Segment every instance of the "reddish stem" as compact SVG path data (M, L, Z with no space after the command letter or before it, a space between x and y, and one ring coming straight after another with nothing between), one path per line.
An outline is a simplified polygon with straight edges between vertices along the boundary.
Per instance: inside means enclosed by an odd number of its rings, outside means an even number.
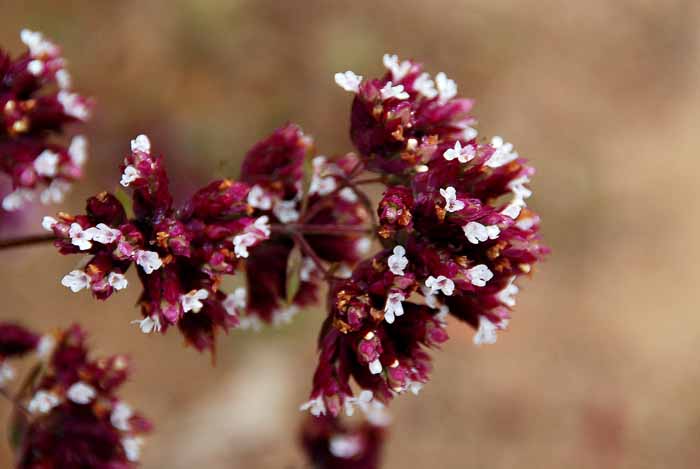
M27 409L19 402L13 397L10 394L7 390L0 388L0 395L6 399L21 413L26 417L31 417L31 415Z
M47 243L52 241L56 239L55 235L51 234L43 234L39 235L33 235L17 238L13 238L0 240L0 249L6 249L16 247L21 247L34 245L39 244Z
M322 260L301 234L296 232L292 235L296 243L305 255L312 259L317 268L323 273L324 277L329 277L329 273L327 268L324 265Z

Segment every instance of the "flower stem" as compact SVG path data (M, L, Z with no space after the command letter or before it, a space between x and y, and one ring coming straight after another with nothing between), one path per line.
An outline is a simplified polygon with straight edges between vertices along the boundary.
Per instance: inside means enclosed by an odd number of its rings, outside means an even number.
M0 250L9 248L29 246L39 244L47 243L52 241L56 239L55 234L42 234L40 235L33 235L17 238L4 239L0 240Z
M6 399L22 414L26 417L32 417L28 411L16 398L12 397L6 389L0 388L0 395Z
M372 230L369 228L353 226L337 225L309 224L275 224L271 225L271 229L276 232L281 233L292 234L296 233L310 235L335 235L340 236L364 234L364 235L371 234Z
M329 277L329 271L324 265L322 260L314 250L299 232L294 232L292 236L293 236L295 242L299 247L304 255L308 256L313 261L316 266L322 273L325 277Z

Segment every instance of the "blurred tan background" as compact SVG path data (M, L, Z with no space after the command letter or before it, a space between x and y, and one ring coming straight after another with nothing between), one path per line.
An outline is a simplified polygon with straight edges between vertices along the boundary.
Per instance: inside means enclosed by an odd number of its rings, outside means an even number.
M700 316L698 309L698 195L700 100L700 11L694 0L581 2L492 0L330 1L32 1L0 0L0 44L19 52L18 32L23 26L42 31L63 46L77 89L98 99L97 113L87 132L93 145L87 179L61 208L77 213L88 195L117 184L117 166L134 134L145 131L163 154L182 198L215 175L237 175L240 156L258 139L287 120L299 122L326 154L348 150L349 96L333 84L333 73L349 69L366 76L382 74L381 55L386 51L423 61L430 72L444 71L458 82L461 94L476 98L480 134L504 136L538 168L532 205L542 213L544 235L554 252L524 289L511 329L492 347L474 348L468 327L453 323L449 345L435 355L434 378L419 397L407 396L394 400L395 422L385 456L385 468L700 468ZM58 283L76 259L57 256L49 246L0 253L1 319L17 319L42 330L78 320L89 329L97 353L129 352L136 362L133 378L124 391L127 398L154 419L157 428L144 452L144 469L303 468L305 463L295 444L299 403L306 400L315 359L314 341L323 312L308 311L287 327L221 337L217 366L183 345L176 332L163 337L146 337L128 322L137 317L135 287L103 303L68 291ZM39 232L40 214L60 208L33 211L22 231ZM0 468L11 465L7 445L1 444ZM7 406L0 403L0 419L6 419Z

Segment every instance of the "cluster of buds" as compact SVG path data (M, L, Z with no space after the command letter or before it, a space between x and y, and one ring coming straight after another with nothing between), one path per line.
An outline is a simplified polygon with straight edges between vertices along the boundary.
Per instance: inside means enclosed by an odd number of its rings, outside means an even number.
M85 332L77 324L65 330L41 336L16 324L0 323L0 390L6 396L11 396L6 388L15 373L7 361L34 353L39 362L28 375L13 401L15 405L12 427L12 437L17 453L17 469L85 467L108 469L127 469L137 467L143 442L142 435L151 430L151 424L115 394L128 377L129 370L127 357L119 355L95 360L88 357Z
M250 256L248 250L271 236L268 216L251 217L252 209L247 203L250 188L245 184L224 179L215 181L198 191L178 209L174 208L162 157L153 156L149 139L141 134L131 144L131 153L123 160L121 185L132 191L128 209L115 195L104 192L87 200L86 215L73 216L61 212L56 218L45 216L42 225L56 236L55 245L62 254L89 254L89 258L81 268L72 271L63 278L62 283L74 292L88 288L95 297L102 300L127 287L126 271L134 264L143 289L140 300L143 319L135 321L144 333L164 332L172 325L177 325L189 343L201 350L214 348L217 329L227 331L238 324L240 293L226 294L221 288L222 276L234 274L240 259Z
M473 118L469 114L473 102L457 97L457 85L440 72L434 80L416 63L388 55L383 58L388 73L381 79L365 80L351 72L336 74L336 83L353 94L351 137L367 168L381 175L388 186L378 206L378 235L384 250L357 266L350 279L334 282L329 293L329 315L322 328L319 343L320 353L310 401L303 405L314 413L338 415L354 399L350 379L381 403L408 390L417 393L428 378L431 365L426 349L446 341L445 321L449 314L475 327L474 344L495 343L497 331L506 329L518 290L517 279L529 273L548 251L539 243L539 217L525 206L531 192L527 185L534 170L499 136L486 143L478 141Z
M28 51L13 60L8 53L0 49L0 135L0 171L11 178L13 191L2 198L2 209L9 211L18 209L26 202L38 199L43 203L60 203L73 181L80 179L87 155L87 145L84 136L75 136L67 146L58 139L67 124L87 121L90 115L91 105L90 101L71 91L71 80L59 47L46 39L38 32L22 30L21 39Z
M380 467L382 446L386 435L385 426L369 421L356 425L351 425L329 416L315 417L309 416L305 421L302 428L301 443L307 458L311 467L319 469L376 469Z

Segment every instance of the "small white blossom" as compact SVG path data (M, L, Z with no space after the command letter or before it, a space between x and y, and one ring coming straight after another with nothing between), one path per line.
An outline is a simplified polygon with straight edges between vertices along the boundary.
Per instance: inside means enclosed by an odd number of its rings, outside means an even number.
M42 74L45 68L44 63L43 61L37 59L30 61L27 65L27 71L31 74L38 77L38 76Z
M131 140L131 152L141 152L146 154L150 154L151 148L151 144L149 139L146 135L140 134L135 139Z
M294 222L298 220L300 215L296 208L297 204L296 200L280 200L275 203L273 210L274 215L278 218L281 223L289 223Z
M480 264L476 266L469 269L468 272L472 285L479 287L485 286L487 282L493 278L494 274L490 270L485 264Z
M137 264L142 267L146 274L150 274L154 271L162 267L163 264L157 252L150 251L144 250L135 250L135 259Z
M405 296L400 292L393 292L388 295L384 310L384 318L387 323L391 324L395 321L395 317L403 316L404 312L402 303L405 299Z
M501 214L509 217L515 220L518 218L522 209L525 205L525 203L522 199L518 198L514 198L508 205L507 207L500 212Z
M317 417L321 415L326 415L326 410L325 403L322 396L320 395L315 398L308 401L302 404L299 409L301 411L305 411L309 410L311 414Z
M457 95L457 86L455 82L447 77L445 73L441 72L436 75L436 83L438 91L439 97L439 101L443 103L453 98Z
M38 357L42 360L48 360L56 346L56 341L55 337L51 334L46 334L41 337L36 348L36 353Z
M263 233L264 237L269 237L271 232L269 221L269 216L261 216L254 221L253 227Z
M442 275L435 277L431 275L426 279L425 284L426 287L430 288L431 295L441 291L444 295L449 296L453 294L455 285L452 280Z
M53 56L58 54L58 49L56 45L45 39L42 33L32 31L27 29L23 29L20 34L21 41L29 48L30 54L33 57Z
M363 237L358 239L355 243L355 251L362 256L368 254L372 245L372 239L367 237Z
M357 397L347 397L344 401L344 408L345 414L349 417L354 416L354 411L356 406L362 410L363 412L367 410L367 406L372 402L373 398L373 392L369 390L362 390Z
M454 187L450 186L449 187L440 189L440 193L445 200L445 210L449 212L456 212L461 210L465 207L465 203L462 201L457 199L456 195L456 191Z
M413 89L428 99L433 99L438 95L438 91L436 90L434 81L430 77L429 73L423 73L417 77L413 83Z
M22 207L25 203L33 200L35 196L34 192L32 190L24 188L19 188L4 197L2 203L2 208L7 211L13 211L18 209Z
M496 298L503 304L509 307L512 307L516 305L515 297L519 291L519 288L513 283L516 277L514 276L509 279L509 284L496 294Z
M123 187L127 187L136 180L141 177L140 173L135 167L131 165L127 165L125 168L121 178L120 183Z
M404 247L400 245L396 245L393 250L393 254L388 258L388 266L391 272L395 275L404 275L404 270L408 264L408 260L405 254L406 252Z
M536 217L527 217L517 221L516 224L517 227L522 230L530 230L535 224L537 220Z
M54 179L49 186L40 193L40 199L43 204L56 203L61 203L63 200L65 195L70 189L71 185L67 182L63 180L58 179Z
M316 270L316 265L314 261L309 257L304 257L301 263L299 275L301 281L305 282L309 282L311 279L313 274Z
M408 151L415 151L417 147L418 144L418 140L414 138L410 138L407 140L406 149Z
M518 158L517 152L513 151L513 145L510 143L504 142L503 138L498 136L494 136L491 141L491 145L495 150L485 165L492 168L497 168L505 165Z
M0 389L2 389L11 381L15 378L15 372L12 366L8 363L4 362L0 362Z
M285 307L279 308L273 311L272 316L272 324L277 327L285 325L290 324L293 319L299 312L298 306L292 304Z
M336 180L332 174L335 173L337 168L333 165L327 163L327 158L322 155L318 155L312 161L313 169L313 173L309 188L309 194L313 194L317 193L322 196L329 194L335 190L337 186Z
M354 93L358 93L359 89L359 86L362 81L363 77L357 75L351 71L347 71L343 73L336 73L334 77L336 84L346 91Z
M40 413L45 414L49 412L61 402L58 396L52 392L42 390L38 390L29 403L27 409L32 414Z
M249 255L248 247L255 245L259 239L254 233L244 233L235 236L233 240L234 248L234 252L237 257L242 258L247 258Z
M108 276L108 284L114 288L114 290L120 290L124 289L128 286L128 282L126 278L123 274L115 272L111 272Z
M129 421L133 415L133 411L129 405L125 403L121 402L117 402L112 411L110 417L110 421L115 428L121 431L125 432L130 430L130 425Z
M120 230L114 229L103 223L99 223L94 228L90 228L85 232L89 232L88 236L90 240L103 244L109 244L119 239L122 234Z
M392 73L392 77L395 82L401 81L410 71L412 65L410 61L399 62L399 59L397 55L384 54L383 59L383 65Z
M136 462L140 459L141 449L143 443L143 439L139 437L128 437L121 440L121 443L124 449L125 454L128 460L132 462Z
M483 344L492 344L496 343L497 339L497 333L498 327L493 323L485 316L481 315L479 318L479 327L473 338L473 342L476 346Z
M381 363L379 359L376 359L369 363L369 369L372 374L377 374L381 373L383 368Z
M79 167L82 167L87 159L87 140L84 136L78 135L73 138L69 147L68 152L69 155L73 164Z
M54 225L59 222L54 218L50 216L44 216L42 220L42 227L47 231L52 232Z
M340 263L340 264L334 273L336 277L348 279L352 276L352 270L347 263Z
M385 84L385 86L380 90L381 94L382 100L386 100L390 99L395 98L399 100L404 100L409 98L409 94L405 91L403 85L392 85L394 84L390 81Z
M463 127L462 136L463 139L469 141L475 139L478 135L478 131L472 127L468 125L464 125Z
M66 115L68 115L80 120L84 121L88 119L90 114L89 110L78 94L72 93L64 90L60 90L57 96L57 99L62 106Z
M338 458L345 459L350 459L356 456L362 450L363 446L362 440L359 435L349 435L335 434L330 437L329 442L329 450L332 455Z
M530 182L528 175L523 175L517 178L516 178L509 182L507 187L511 190L516 198L523 199L529 198L533 192L524 185Z
M342 189L338 193L341 199L349 203L354 203L358 201L358 197L356 193L355 194L355 190L350 187L346 187Z
M83 382L76 382L68 389L66 395L68 399L77 404L81 404L82 405L90 403L95 397L97 393L93 387Z
M160 332L162 327L160 322L159 315L155 314L140 320L135 320L131 321L131 324L138 324L140 328L143 333L148 334L152 332Z
M263 323L260 318L256 315L246 315L239 317L239 322L238 329L243 330L251 330L257 332L261 330L263 326Z
M222 303L223 306L227 313L232 316L239 315L245 309L247 301L247 291L244 287L239 287L232 293L227 296Z
M62 285L70 289L74 293L79 291L83 289L89 288L91 281L90 277L83 271L79 270L73 270L63 277L61 281Z
M475 244L486 241L489 239L497 239L500 234L500 229L495 225L486 226L480 223L471 221L462 227L465 235L470 243Z
M273 201L271 196L267 194L265 190L259 185L254 185L249 191L247 199L247 203L253 207L258 208L262 210L268 210L272 208L272 203Z
M58 85L59 89L65 90L71 88L71 77L68 71L64 69L59 69L55 74L55 78Z
M201 300L207 299L209 295L208 291L204 289L200 289L198 290L193 290L185 294L180 296L180 301L184 312L186 313L190 311L194 313L198 313L202 308L204 306Z
M456 159L461 163L466 163L473 159L476 155L475 148L471 145L467 145L462 148L460 141L457 141L454 146L454 147L447 150L443 153L443 157L448 161Z

